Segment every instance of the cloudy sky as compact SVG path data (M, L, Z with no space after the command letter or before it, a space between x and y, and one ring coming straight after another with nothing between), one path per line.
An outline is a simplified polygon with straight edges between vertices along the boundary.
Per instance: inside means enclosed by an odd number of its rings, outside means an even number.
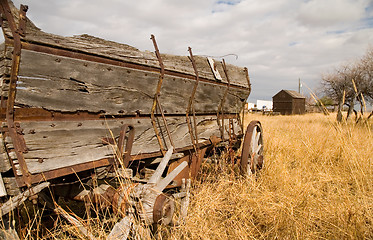
M182 55L188 55L187 46L191 46L195 55L221 56L229 54L236 54L238 59L233 55L225 56L226 62L236 65L248 67L253 89L249 102L257 99L270 100L275 93L282 89L298 90L298 77L303 83L303 92L308 93L307 86L315 90L319 85L321 74L333 70L334 66L356 59L364 54L368 47L373 47L373 0L134 0L93 0L89 1L77 0L32 0L13 1L18 8L20 3L29 5L28 17L44 31L66 36L76 35L84 33L131 45L142 50L154 50L149 35L155 34L161 52Z

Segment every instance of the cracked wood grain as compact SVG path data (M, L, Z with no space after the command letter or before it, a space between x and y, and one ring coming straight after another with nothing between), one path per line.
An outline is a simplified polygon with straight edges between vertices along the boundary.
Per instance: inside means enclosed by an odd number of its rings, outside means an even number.
M19 80L17 88L16 104L23 106L36 107L59 111L72 112L79 111L100 112L113 115L133 115L139 112L143 114L150 114L154 94L159 77L159 73L121 67L58 56L26 50L22 50L22 61L20 67ZM179 77L165 76L159 99L166 114L176 114L185 113L190 95L195 81L193 80ZM227 87L204 82L198 86L194 102L196 113L216 113L220 101ZM237 102L247 98L240 98L239 94L247 96L247 92L239 89L230 89L232 101L227 101L225 112L236 112Z
M132 155L147 153L158 152L159 148L150 119L127 119L125 120L106 120L72 121L21 122L21 126L23 130L24 137L28 151L24 155L29 171L33 174L55 169L61 168L114 156L115 146L103 144L102 138L107 138L113 136L118 140L120 129L123 124L132 124L135 128L135 139L132 151ZM168 117L167 122L176 148L181 148L191 146L190 138L186 122L185 117ZM199 135L200 141L208 140L213 135L219 136L220 132L215 117L197 117ZM166 135L164 127L161 127L162 133L165 137L167 146L171 146Z

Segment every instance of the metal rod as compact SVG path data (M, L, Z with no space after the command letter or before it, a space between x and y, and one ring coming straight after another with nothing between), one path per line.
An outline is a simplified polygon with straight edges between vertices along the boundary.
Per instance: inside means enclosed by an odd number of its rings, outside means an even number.
M194 99L197 87L198 87L199 79L199 75L198 70L196 66L196 65L192 51L193 50L189 47L188 46L188 50L190 54L190 57L192 64L196 77L196 81L193 88L192 93L189 99L189 105L188 103L187 113L190 113L191 108L194 102Z
M194 104L192 108L193 112L193 118L194 128L195 134L194 132L195 136L196 146L198 146L198 137L197 124L196 115L194 106Z
M247 84L248 82L248 87L250 90L251 92L251 87L250 78L248 72L248 68L246 67L244 67L244 71L246 76ZM232 86L233 88L233 85Z
M224 142L224 134L225 130L224 119L224 105L228 92L230 88L230 80L227 71L225 61L223 58L222 63L223 69L228 83L227 87L225 91L222 99L218 109L218 116L220 115L219 113L221 113L221 134L223 136L221 136ZM219 116L218 119L218 123L219 122Z
M156 109L157 105L160 111L169 140L174 150L175 146L173 142L171 134L168 127L167 121L165 117L163 109L159 100L160 92L162 85L164 77L165 71L163 61L160 54L154 35L151 35L151 39L153 43L155 50L156 56L159 62L160 68L160 75L156 91L153 102L152 110L151 114L153 127L157 135L158 132L158 134L157 138L161 148L162 152L164 153L164 149L162 150L162 145L158 130L156 127L155 117L154 113Z
M165 126L168 137L171 144L173 148L174 150L175 148L175 146L172 139L171 134L168 127L167 121L165 117L163 109L158 99L158 97L155 98L157 98L157 102L156 100L159 109L161 113L162 118Z
M17 133L16 126L14 120L14 108L18 76L20 62L21 52L21 41L20 32L23 36L25 29L26 11L27 13L28 7L25 5L21 5L19 15L19 25L18 29L13 17L9 6L7 1L1 1L1 6L2 14L8 22L12 32L13 38L13 44L14 48L13 50L11 71L10 78L8 97L7 102L6 119L10 136L13 142L14 147L17 159L21 169L22 173L22 177L29 188L31 185L31 175L27 167L23 154L25 150L25 147L21 138L21 134ZM15 174L17 176L16 171Z
M190 138L191 136L191 142L195 151L197 151L195 143L195 139L194 138L192 129L188 113L186 113L186 119L188 127Z
M192 62L193 68L195 72L196 76L196 82L194 86L193 91L191 98L191 105L193 113L193 120L195 135L195 143L197 147L198 145L198 135L197 124L195 110L194 103L194 99L195 95L199 82L199 76L195 61L193 56L191 48L189 48L189 50Z
M155 53L157 58L159 62L160 68L160 74L157 87L156 90L156 92L154 96L153 103L151 111L151 119L154 130L156 136L161 150L163 154L165 153L165 149L163 145L161 137L156 125L155 112L157 106L158 96L159 96L164 77L164 67L162 59L160 55L159 51L154 35L151 35L151 39L153 43L155 49Z
M124 161L122 161L123 167L127 167L129 164L130 159L131 157L131 153L135 135L135 129L132 125L124 124L121 129L119 138L118 143L118 157ZM127 130L129 130L129 135L126 142L125 149L124 147L126 135Z
M244 125L245 113L246 99L242 104L241 110L240 112L242 111L242 117L241 119L240 114L239 112L238 115L238 122L239 122L242 134L244 133Z
M190 57L192 64L196 77L196 81L193 88L191 96L190 95L188 106L186 112L186 118L189 132L191 139L191 141L195 149L195 151L197 151L198 137L197 125L196 123L194 105L194 99L196 91L198 86L199 80L199 75L198 70L196 66L192 50L189 46L188 50L190 54ZM190 115L191 110L193 111L193 115L194 133L193 132L192 126L190 122L189 113Z
M244 70L246 77L248 85L249 92L251 92L251 86L250 79L248 71L248 68L245 67ZM246 100L243 104L242 111L242 121L241 128L243 134L244 132L244 118L245 108L245 104Z

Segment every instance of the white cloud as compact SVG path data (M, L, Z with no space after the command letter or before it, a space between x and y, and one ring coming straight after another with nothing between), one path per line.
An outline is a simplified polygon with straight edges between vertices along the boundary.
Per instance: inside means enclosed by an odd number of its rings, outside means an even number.
M161 52L186 55L188 46L192 47L195 54L220 56L231 53L239 55L238 61L234 56L226 56L227 62L249 68L253 87L251 99L269 99L281 89L297 89L298 77L310 87L316 87L320 79L321 73L327 71L337 64L361 56L373 41L373 0L310 0L306 1L292 0L224 0L187 0L108 0L104 1L94 0L90 1L74 0L46 1L48 0L32 1L23 0L30 7L27 15L40 27L45 31L63 35L70 35L86 33L114 41L126 43L143 50L153 50L149 34L155 34ZM16 6L19 6L20 0L16 0Z
M312 0L307 2L306 2L300 7L299 12L298 19L304 24L314 26L320 26L322 27L346 24L348 25L357 21L364 15L366 6L367 6L367 1L361 0Z

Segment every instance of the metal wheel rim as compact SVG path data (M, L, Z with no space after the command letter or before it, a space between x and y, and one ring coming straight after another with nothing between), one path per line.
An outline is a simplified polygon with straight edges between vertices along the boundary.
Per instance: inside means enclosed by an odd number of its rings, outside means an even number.
M241 158L240 165L240 170L241 174L245 176L249 175L254 174L260 170L263 166L264 162L263 153L263 132L261 124L259 121L251 121L246 130L243 142Z

